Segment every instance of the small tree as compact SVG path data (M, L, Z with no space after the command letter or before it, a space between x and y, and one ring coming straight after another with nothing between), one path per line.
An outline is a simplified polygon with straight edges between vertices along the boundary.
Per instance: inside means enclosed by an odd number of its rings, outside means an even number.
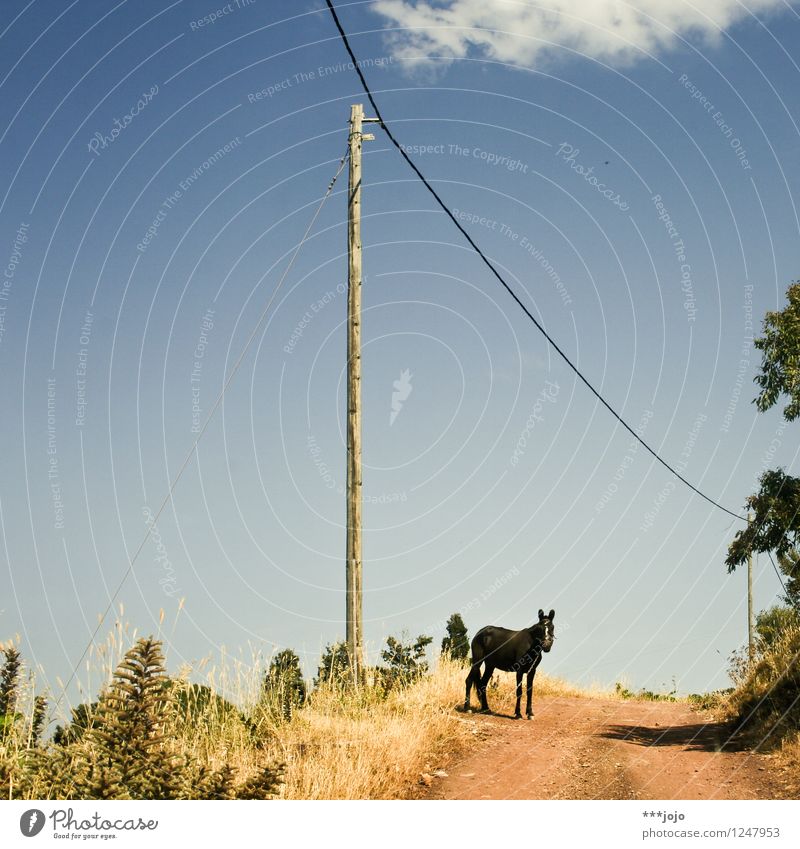
M277 653L272 659L264 681L264 694L272 711L285 719L290 719L295 709L302 706L306 698L306 686L303 676L298 655L292 649L288 648Z
M428 670L428 665L424 658L427 646L432 642L433 638L421 634L412 645L404 631L401 641L391 635L387 639L387 648L381 652L381 656L388 666L386 683L389 687L396 683L408 684L425 674Z
M317 676L314 680L314 685L317 687L324 683L334 683L339 684L346 683L350 676L350 658L346 642L337 642L327 645L321 658Z
M165 728L174 709L160 643L152 638L140 638L116 669L107 691L101 696L93 728L87 732L95 746L96 757L90 767L82 790L88 798L170 799L179 796L180 766L165 751Z
M16 712L19 686L19 677L21 662L20 653L12 646L11 646L3 650L5 658L0 674L0 736L13 727L17 716Z
M456 612L449 617L446 627L447 635L442 641L441 648L441 654L455 661L467 661L470 651L470 644L467 630L460 613Z

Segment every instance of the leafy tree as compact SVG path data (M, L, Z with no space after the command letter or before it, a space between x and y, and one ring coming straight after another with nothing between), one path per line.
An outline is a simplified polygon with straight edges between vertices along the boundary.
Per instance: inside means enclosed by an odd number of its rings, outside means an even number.
M738 532L729 547L726 563L730 572L746 561L751 552L776 551L779 558L784 558L800 545L800 478L786 474L782 469L764 471L761 477L759 492L749 497L745 502L754 515L753 521L745 528Z
M446 656L454 660L467 661L470 651L470 644L467 630L460 613L456 612L449 617L446 627L447 635L442 641L441 648L441 653Z
M346 683L350 677L350 658L346 642L338 642L327 645L321 658L318 670L318 676L314 679L314 683L317 687L324 683Z
M306 686L303 676L298 655L292 649L288 648L277 653L272 659L264 681L264 694L269 705L273 708L273 712L277 713L285 719L290 719L295 709L303 704L306 698Z
M756 383L762 388L755 402L759 410L763 412L775 405L782 394L788 396L789 402L782 412L786 421L793 421L800 416L800 281L795 281L787 290L788 305L779 312L767 312L763 324L764 336L754 341L755 347L762 351L761 371L755 378Z
M391 635L387 639L387 648L381 652L381 657L388 666L387 685L391 686L396 683L407 684L419 678L428 671L428 665L424 658L427 646L433 641L432 637L420 635L412 645L404 632L401 641Z
M754 521L738 532L729 546L726 562L729 573L745 561L752 552L775 551L790 580L792 588L788 593L790 603L797 604L797 558L792 555L793 550L800 547L800 478L787 474L783 469L767 470L761 475L759 491L746 499L747 507L754 513ZM763 353L760 371L754 379L762 389L755 400L757 408L763 412L773 407L783 395L789 400L783 411L784 418L790 422L800 417L800 282L795 282L787 290L788 304L782 311L767 313L763 323L764 335L754 341L755 347Z
M788 553L778 555L778 565L788 580L785 581L786 592L785 601L792 606L798 611L800 611L800 551L793 547Z

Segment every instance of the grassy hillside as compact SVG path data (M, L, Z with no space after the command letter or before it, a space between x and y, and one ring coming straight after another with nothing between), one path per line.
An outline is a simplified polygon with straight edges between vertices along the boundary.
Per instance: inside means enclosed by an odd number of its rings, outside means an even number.
M422 776L444 766L474 742L479 728L473 717L453 709L463 703L466 667L441 657L432 673L388 686L385 676L377 675L377 683L355 689L334 681L322 682L301 704L288 711L280 691L265 691L260 667L240 665L232 675L203 669L208 685L191 684L189 668L173 678L167 676L159 641L140 639L112 666L106 651L107 680L95 698L77 707L69 718L47 727L47 704L35 692L13 648L7 648L0 695L3 723L0 732L0 795L4 798L254 798L319 799L401 798L409 795ZM493 709L507 712L513 709L513 676L505 675L489 687ZM581 691L539 673L536 678L535 693L579 695Z
M463 703L466 666L441 657L432 672L398 680L374 670L371 684L354 689L335 677L323 681L307 696L304 684L289 691L275 685L275 665L270 666L274 686L266 688L264 662L225 664L215 670L205 662L168 677L159 640L139 639L124 653L119 633L95 656L96 676L105 684L67 717L52 720L46 700L38 694L15 648L6 646L0 682L0 797L8 799L185 798L385 799L409 797L423 779L474 745L481 726L474 717L457 710ZM729 694L713 696L714 714L728 716L753 736L755 746L780 748L785 764L800 766L800 676L796 662L800 651L800 626L782 627L760 642L754 663L740 656L731 669L735 687ZM618 684L615 691L584 690L538 672L534 699L547 695L676 700L673 694L636 693ZM490 684L489 699L494 712L514 713L514 675L498 673ZM688 701L704 708L709 698ZM203 675L203 685L190 680Z

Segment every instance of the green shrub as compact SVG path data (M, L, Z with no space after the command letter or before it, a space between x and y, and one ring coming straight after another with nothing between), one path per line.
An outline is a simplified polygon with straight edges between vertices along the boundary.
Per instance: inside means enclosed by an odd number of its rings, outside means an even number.
M291 649L287 648L277 653L272 659L267 673L264 680L262 700L265 709L277 719L290 720L295 711L303 705L306 699L307 693L298 655Z
M768 609L760 612L756 618L756 635L761 644L762 650L778 641L780 637L792 627L800 625L800 615L796 609L786 606L776 605Z
M736 686L730 698L730 706L733 713L743 726L758 726L771 736L779 737L789 731L800 728L800 626L792 624L771 635L769 640L763 639L758 641L754 658L751 662L745 650L737 654L732 661L731 676Z
M404 632L400 640L392 636L387 637L387 648L381 652L381 657L387 665L384 675L384 686L388 689L398 684L404 686L414 682L428 671L428 665L425 659L426 648L432 641L432 637L420 635L412 645Z
M631 699L649 701L668 701L673 702L677 701L676 696L677 690L673 682L673 690L666 694L656 693L643 688L635 693L622 684L618 682L615 685L615 694L622 699Z
M319 687L323 684L341 685L350 682L350 658L346 642L337 642L327 645L322 655L318 669L318 674L314 681L314 686Z
M729 696L733 691L733 687L701 694L692 694L688 695L687 700L692 707L701 710L716 710L725 708L728 702Z

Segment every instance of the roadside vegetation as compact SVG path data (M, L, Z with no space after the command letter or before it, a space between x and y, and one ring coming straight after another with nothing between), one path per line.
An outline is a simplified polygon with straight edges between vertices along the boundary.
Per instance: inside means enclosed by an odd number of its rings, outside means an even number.
M792 797L800 796L800 618L796 607L779 605L763 612L758 616L756 626L757 638L752 659L745 648L735 655L731 667L731 676L735 685L724 707L727 714L751 743L759 750L776 754L787 780L787 790Z
M303 678L299 657L289 648L275 654L268 663L224 664L216 670L206 663L168 675L160 641L152 638L127 639L118 628L95 656L95 676L105 680L94 700L80 703L58 722L50 719L51 707L13 644L0 648L0 798L11 799L297 799L398 798L475 738L474 722L452 710L464 693L464 659L445 654L430 673L424 652L431 638L390 637L382 654L384 664L367 670L367 681L357 689L350 684L348 655L343 643L326 647L312 689ZM202 685L189 680L200 674L206 680Z
M348 653L343 642L325 647L312 687L303 677L299 656L289 648L278 652L267 662L225 663L215 669L205 662L169 675L159 639L126 637L119 627L95 656L95 677L103 681L96 696L75 706L66 718L50 719L52 710L13 644L0 649L0 797L7 799L331 799L406 798L475 742L481 732L476 718L455 709L463 704L469 641L464 621L455 613L447 623L447 635L432 670L425 655L432 638L388 637L380 666L367 668L364 683L355 689L350 682ZM513 712L514 676L502 673L490 683L497 712ZM540 673L536 677L536 696L558 695L579 696L589 693ZM203 684L190 680L202 675Z
M438 657L430 669L426 653L431 637L388 637L379 666L368 667L361 687L352 687L346 644L337 642L324 648L313 684L304 679L299 656L287 647L265 661L253 657L249 662L224 660L216 668L206 661L169 675L160 640L124 634L120 625L94 655L92 670L98 692L58 718L13 645L0 646L0 799L384 799L413 797L440 771L469 749L483 733L477 717L462 712L470 639L460 614L452 614ZM539 671L535 680L535 699L549 696L676 701L675 693L658 694L617 684L615 689L578 687ZM488 686L495 713L513 715L515 699L515 675L497 672ZM758 620L766 635L775 632L774 616ZM720 707L715 695L694 698L715 701L699 707Z
M312 687L303 677L299 658L290 648L278 652L267 662L227 664L214 669L206 662L168 675L160 641L150 638L131 639L125 652L120 635L114 664L106 651L107 680L93 700L81 702L59 721L50 720L51 708L13 645L0 650L0 797L7 799L388 799L415 796L434 775L471 748L484 732L476 717L462 712L467 658L447 642L431 670L424 655L431 638L390 637L382 654L383 665L367 668L364 684L356 689L350 684L348 654L343 643L326 646ZM753 664L736 655L733 691L688 697L689 704L730 718L743 717L781 737L786 753L797 750L797 675L785 676L784 656L800 648L800 627L773 610L759 616L758 656ZM535 682L535 699L552 696L667 701L681 700L673 693L634 691L619 683L615 689L581 688L539 672ZM515 676L501 672L490 681L490 697L495 713L513 715ZM459 620L454 623L462 647L466 635ZM203 684L190 680L202 674Z
M754 518L731 540L726 561L731 572L755 552L767 553L779 571L784 591L782 603L760 613L756 624L757 638L753 653L743 651L734 658L731 671L734 687L727 702L728 713L759 747L779 750L787 772L795 777L792 788L795 796L800 790L800 593L800 478L779 467L765 471L760 478L758 491L748 498L746 506ZM781 311L768 311L763 321L762 336L753 342L763 355L755 381L760 390L754 401L759 411L764 412L783 402L783 427L800 418L800 281L787 288L787 304Z

